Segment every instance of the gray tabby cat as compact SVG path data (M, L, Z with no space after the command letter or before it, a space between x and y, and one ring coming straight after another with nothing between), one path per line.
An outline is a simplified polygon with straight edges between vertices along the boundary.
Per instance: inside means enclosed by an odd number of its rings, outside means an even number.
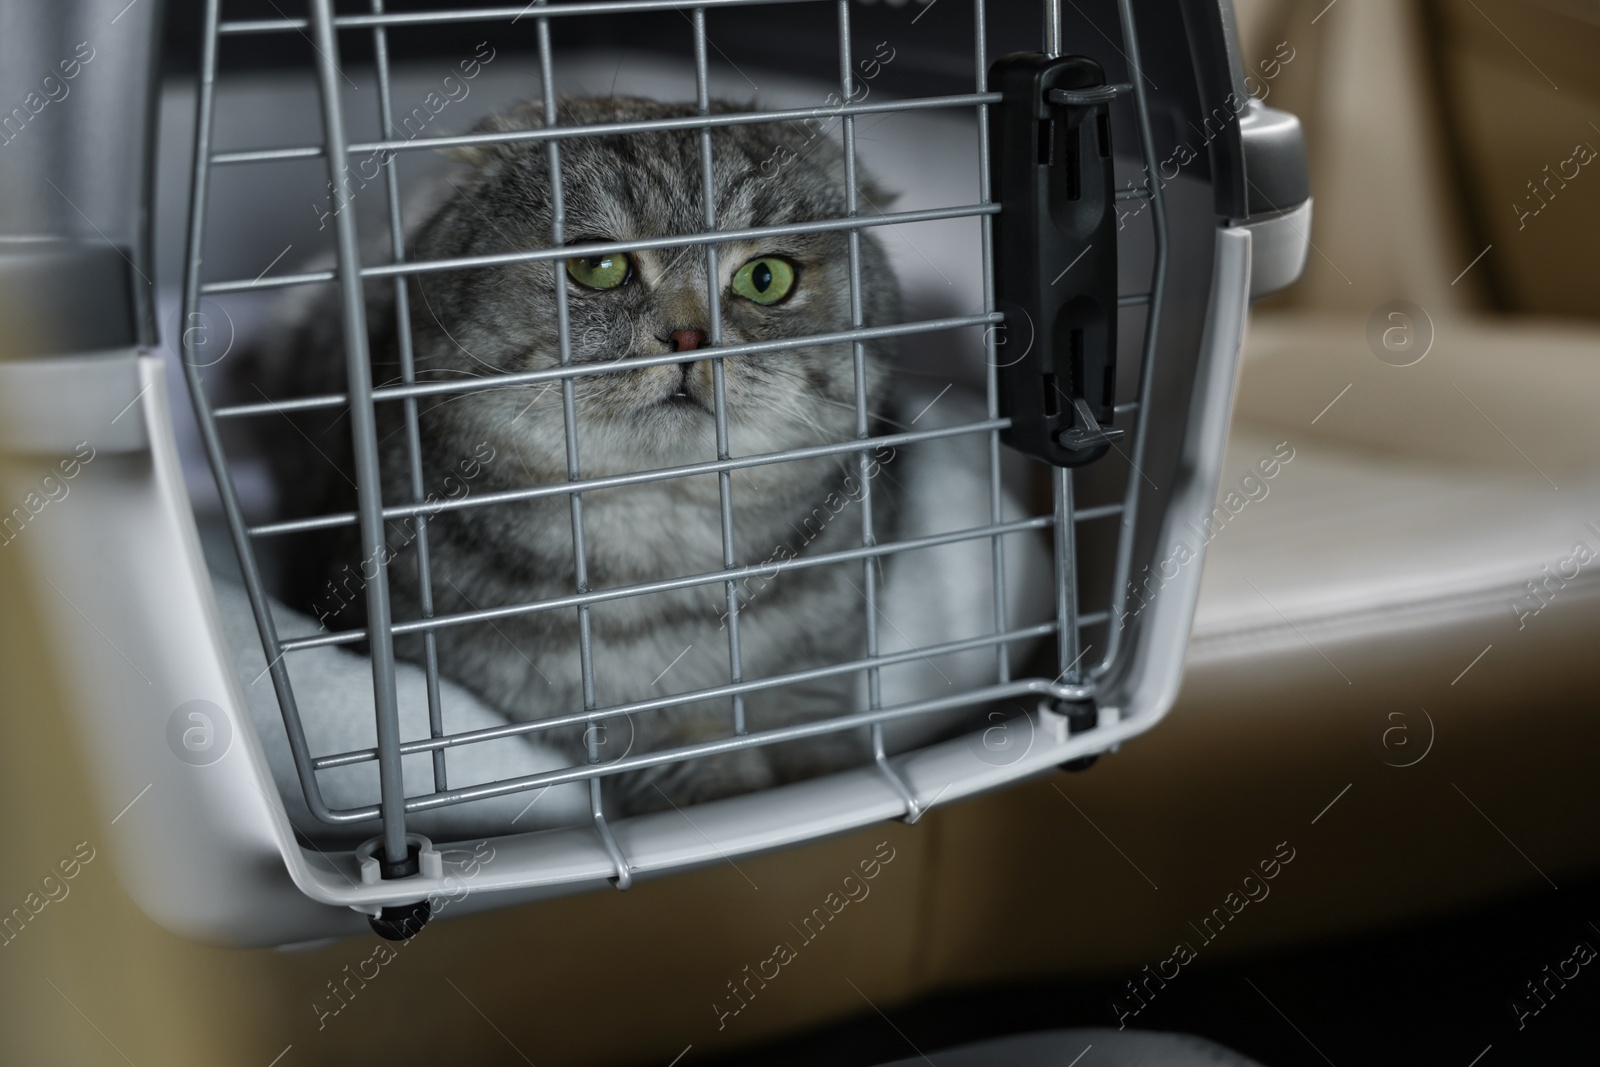
M420 274L408 281L409 322L419 380L451 381L558 366L556 282L565 286L572 359L579 366L695 349L710 343L703 246ZM434 614L453 614L711 572L725 564L718 476L714 473L583 492L580 523L567 493L441 512L427 523ZM569 606L436 630L440 669L518 721L540 720L730 683L727 584L719 582L596 602L587 614L594 691L584 692L579 611ZM441 498L565 484L569 469L562 384L555 381L429 397L418 402L424 492ZM631 240L703 231L699 130L561 140L565 243ZM587 479L716 460L712 362L685 361L573 379L577 464ZM758 342L849 328L848 234L835 231L728 241L717 245L723 345ZM740 457L852 440L857 432L855 364L849 343L727 358L724 366L729 455ZM866 648L861 562L767 573L736 586L744 681L863 658ZM731 473L732 557L741 566L859 546L862 487L854 454L745 467ZM551 187L546 144L527 142L466 150L467 175L408 239L410 260L499 254L551 245ZM711 135L717 226L725 231L846 216L843 153L824 137L773 168L791 137L775 124L714 128ZM868 758L863 730L649 768L609 779L615 809L628 812L696 802L811 775ZM285 395L344 391L337 301L325 293L259 355L256 372ZM299 420L316 449L295 456L281 436L272 445L285 512L301 516L353 509L346 420ZM603 761L733 736L733 700L725 696L612 719L588 732ZM348 529L297 560L314 612L336 626L363 624L359 552ZM750 732L847 713L858 706L860 677L850 674L749 693L743 702ZM860 233L862 319L869 326L899 321L899 292L885 253L870 229ZM557 121L564 126L694 115L694 107L630 98L562 100ZM401 404L378 405L385 505L413 501ZM413 528L391 521L389 572L396 622L422 616ZM398 381L392 281L368 284L375 383ZM864 388L872 431L887 409L887 343L866 343ZM493 131L541 127L542 105L527 101L477 127ZM895 507L889 478L871 482L877 538L892 537ZM537 735L585 762L585 728L574 724ZM587 576L575 570L574 528L581 528ZM420 639L399 639L398 654L422 660ZM866 185L863 207L883 195Z

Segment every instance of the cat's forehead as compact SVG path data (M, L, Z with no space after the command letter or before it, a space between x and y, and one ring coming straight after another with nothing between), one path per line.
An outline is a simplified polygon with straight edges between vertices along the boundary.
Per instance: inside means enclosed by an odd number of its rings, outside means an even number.
M703 192L705 182L699 132L690 130L569 141L563 148L561 165L568 234L621 239L689 234L707 230ZM826 157L817 151L810 160L766 131L736 128L715 130L712 139L712 183L717 230L817 220L837 216L844 208L842 192L823 164Z

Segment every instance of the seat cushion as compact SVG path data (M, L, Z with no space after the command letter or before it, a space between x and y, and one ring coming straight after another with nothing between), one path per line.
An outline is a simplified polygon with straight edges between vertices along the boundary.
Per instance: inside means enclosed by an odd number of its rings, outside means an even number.
M1231 508L1218 505L1191 645L1191 668L1265 659L1289 649L1343 644L1347 659L1365 659L1364 650L1399 639L1425 644L1442 630L1466 621L1503 620L1506 637L1526 629L1553 603L1591 605L1558 625L1593 625L1600 600L1600 437L1587 431L1600 398L1600 332L1584 329L1440 320L1431 352L1413 367L1381 363L1367 347L1365 318L1348 316L1287 316L1258 323L1248 348L1222 482L1223 498L1236 489ZM1293 452L1271 480L1249 477L1257 462Z

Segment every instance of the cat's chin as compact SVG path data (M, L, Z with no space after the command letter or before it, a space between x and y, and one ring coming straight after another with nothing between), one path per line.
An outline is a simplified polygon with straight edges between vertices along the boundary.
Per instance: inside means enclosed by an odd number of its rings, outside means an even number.
M714 435L716 417L714 403L709 396L701 396L691 390L665 393L653 402L637 409L635 417L637 426L649 437L669 446L703 441L709 433Z
M689 397L668 398L634 408L625 416L607 419L608 430L592 438L585 446L586 466L597 461L611 473L631 473L659 467L685 465L716 457L715 415L710 406Z
M692 438L698 439L715 420L715 411L711 404L686 394L671 394L637 411L638 425L649 432L669 439Z
M653 407L677 414L681 413L692 416L698 415L703 416L710 415L714 416L714 409L698 398L684 392L676 392L668 395L657 402Z

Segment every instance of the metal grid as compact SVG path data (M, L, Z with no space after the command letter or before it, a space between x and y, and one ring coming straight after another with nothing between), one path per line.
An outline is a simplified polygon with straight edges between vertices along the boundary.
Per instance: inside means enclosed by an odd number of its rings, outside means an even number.
M1119 669L1127 652L1119 624L1129 585L1149 405L1167 269L1167 221L1158 181L1117 195L1150 200L1155 255L1150 292L1119 297L1119 308L1147 306L1140 356L1138 400L1115 408L1133 427L1126 488L1120 503L1077 508L1071 470L1054 470L1052 515L1003 522L1000 434L1010 423L999 415L995 302L987 107L1001 98L986 91L985 0L973 0L975 91L968 94L762 112L710 114L706 11L778 0L705 0L692 8L697 116L558 128L549 19L679 8L670 0L627 0L386 14L382 0L371 0L371 14L335 16L332 0L309 0L309 18L223 22L220 0L207 0L182 310L190 322L204 296L333 281L340 287L349 385L347 393L214 408L206 393L189 333L183 336L185 372L309 808L330 826L382 818L382 851L389 862L404 860L407 814L571 781L588 781L592 823L624 887L631 881L628 864L601 810L603 780L622 771L870 726L876 765L900 794L910 821L922 814L918 801L887 759L882 726L894 720L1043 691L1060 700L1092 699ZM649 249L700 246L714 280L719 241L824 231L845 231L849 242L850 328L830 333L743 344L722 344L720 294L709 284L709 348L595 364L574 363L563 272L555 271L560 361L555 368L451 382L416 381L407 309L407 275ZM422 262L406 261L396 167L385 167L391 262L362 267L355 212L336 216L337 268L254 280L202 281L208 185L212 167L323 157L335 188L348 155L503 143L542 140L549 155L555 224L549 248ZM545 128L511 132L352 143L346 138L339 86L339 30L372 33L383 128L393 130L386 28L466 21L519 21L533 21L540 61ZM560 154L564 139L662 129L699 130L704 231L672 237L562 245ZM546 718L467 733L448 733L439 704L438 629L541 611L577 612L584 707ZM445 501L424 499L417 405L422 398L546 382L560 383L566 443L567 481ZM430 590L428 518L443 511L555 496L569 500L576 588L565 597L435 615ZM598 602L717 583L725 586L731 670L727 685L598 708L588 611ZM605 477L584 477L577 444L574 385L587 376L704 359L712 363L717 460ZM713 127L838 117L846 167L846 218L719 231L711 183ZM587 577L583 509L585 492L712 473L718 475L723 567L715 572L594 590ZM221 421L345 406L351 408L358 511L252 526L244 518L218 426ZM736 584L755 573L860 562L866 613L866 654L858 660L748 681L743 677ZM754 456L729 455L725 360L825 343L851 344L855 379L855 436L849 440ZM863 486L859 547L763 564L740 563L734 548L732 471L774 463L854 454ZM977 113L979 193L978 203L864 216L857 214L855 121L861 114L970 107ZM310 31L326 137L323 145L219 153L211 150L221 35ZM862 323L860 230L966 216L979 218L984 309L980 314L869 327ZM444 749L713 699L731 702L731 733L721 740L602 763L591 731L586 765L452 790L445 774ZM865 342L975 326L985 327L987 418L956 427L871 436L865 384ZM876 561L900 552L983 538L990 541L994 586L993 633L902 653L879 654ZM980 433L987 439L991 521L982 527L885 543L877 541L868 471L870 449ZM259 538L348 525L359 525L362 554L377 570L365 586L368 628L287 638L277 632L253 543ZM373 749L316 755L309 749L284 658L300 650L363 642L371 649L377 745ZM745 721L744 697L753 691L865 670L870 685L868 710L751 734ZM984 647L995 650L997 684L948 697L885 708L879 672L896 664ZM1056 559L1056 619L1046 624L1007 630L1005 535L1053 528ZM1113 518L1120 520L1110 601L1103 611L1081 611L1076 579L1076 523ZM363 279L394 279L401 383L374 388L371 376ZM430 729L428 738L402 739L398 724L393 639L422 635ZM422 604L418 619L391 619L383 526L396 520L413 523ZM402 404L410 475L409 500L381 500L375 417L377 403ZM317 771L375 760L380 764L380 804L334 811L320 796ZM1058 640L1060 674L1052 681L1010 678L1008 645L1045 636ZM1115 90L1134 105L1146 174L1156 171L1146 91L1138 76ZM850 0L836 0L841 101L854 97ZM434 792L405 797L400 757L425 752L432 755ZM1129 71L1141 70L1132 0L1117 0ZM1082 630L1105 624L1105 649L1097 661L1083 665ZM1047 49L1062 51L1059 0L1046 3Z

